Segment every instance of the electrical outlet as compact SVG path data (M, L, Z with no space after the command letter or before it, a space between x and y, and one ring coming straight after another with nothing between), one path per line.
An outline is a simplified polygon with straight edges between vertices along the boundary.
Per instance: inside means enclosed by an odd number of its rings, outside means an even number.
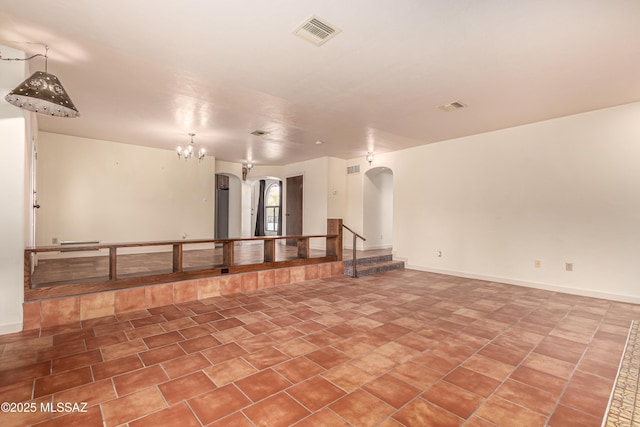
M52 240L52 244L57 245L58 243L58 239L57 237L53 237Z
M565 263L565 267L566 271L573 271L573 263L567 263L569 262Z
M541 268L541 261L539 260L535 260L534 263L534 267L537 268Z

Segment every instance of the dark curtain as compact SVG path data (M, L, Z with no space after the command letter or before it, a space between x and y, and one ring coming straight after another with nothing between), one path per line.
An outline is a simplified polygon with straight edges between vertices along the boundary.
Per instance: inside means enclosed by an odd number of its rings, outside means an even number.
M256 216L256 221L255 236L265 236L265 192L266 180L259 180L259 196L257 209Z
M283 188L282 181L279 181L279 192L280 196L279 199L278 220L278 232L277 234L281 236L283 235L282 228L282 222L283 200Z

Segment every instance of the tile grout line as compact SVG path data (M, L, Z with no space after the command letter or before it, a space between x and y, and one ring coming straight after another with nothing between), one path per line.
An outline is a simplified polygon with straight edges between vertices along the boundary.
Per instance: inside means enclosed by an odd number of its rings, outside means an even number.
M534 353L536 348L544 341L563 319L567 317L568 313L566 313L563 318L558 320L551 329L545 336L545 337L532 347L530 351L524 356L505 379L501 381L500 385L495 388L483 401L463 423L462 426L466 425L486 403L490 398L494 396L499 389L510 379L512 374L519 368L530 355ZM535 308L529 311L526 315L522 316L514 326L516 326L522 322L524 318L538 309L545 308L545 304L548 302L548 298L542 303ZM538 413L515 402L508 401L515 405L535 413ZM479 416L478 417L484 421L494 424L493 422ZM554 408L550 413L549 418L555 411L555 405ZM559 402L561 396L560 394L555 402ZM489 341L483 348L490 344L493 340ZM524 384L538 389L538 388L525 383ZM503 331L499 336L504 335ZM514 379L513 381L520 382ZM568 385L568 380L565 386ZM482 350L481 348L478 352ZM497 396L499 398L503 397Z
M560 405L561 400L569 386L577 370L580 363L593 342L595 336L597 332L603 323L607 313L608 313L611 308L611 304L610 303L605 313L601 317L596 328L594 330L589 341L572 370L570 375L557 400L550 414L546 419L545 426L549 425L549 423L555 412ZM582 410L575 408L571 408L577 411L591 416L591 414L586 413ZM570 311L565 315L565 319L569 315ZM575 309L575 305L571 307Z

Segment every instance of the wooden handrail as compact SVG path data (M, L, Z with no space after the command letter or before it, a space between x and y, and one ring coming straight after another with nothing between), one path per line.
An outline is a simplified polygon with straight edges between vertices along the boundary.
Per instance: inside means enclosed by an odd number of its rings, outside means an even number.
M119 248L144 247L151 246L166 246L178 244L194 244L221 243L251 241L279 240L290 239L306 239L315 238L336 237L335 233L325 235L298 235L288 236L263 236L251 238L215 239L170 240L166 241L131 242L115 243L110 243L72 246L48 246L26 247L24 251L32 253L53 252L93 251L102 249Z
M130 242L82 245L27 247L24 252L24 279L25 301L35 300L125 288L217 276L224 274L242 273L273 268L281 268L342 260L342 219L327 219L327 235L264 236L252 238L224 239L203 239L168 241ZM34 254L52 252L80 252L102 250L108 249L109 271L108 277L33 285L32 280L32 260ZM142 276L118 277L117 270L118 250L124 248L152 247L153 246L168 246L172 254L172 268L170 272L152 273ZM210 266L199 269L183 269L184 246L200 244L222 244L222 265ZM234 249L236 242L263 241L263 263L236 265L234 257ZM276 241L294 239L297 243L297 258L277 262L275 255ZM309 238L325 238L325 256L309 258Z

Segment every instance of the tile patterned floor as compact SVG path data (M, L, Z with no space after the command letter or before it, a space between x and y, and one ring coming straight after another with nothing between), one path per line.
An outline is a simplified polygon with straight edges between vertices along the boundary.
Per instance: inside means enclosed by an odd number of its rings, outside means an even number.
M610 400L606 420L603 426L607 427L640 426L640 393L640 322L636 320L632 324L614 388Z
M0 336L0 402L12 402L22 413L0 412L0 425L7 426L159 426L459 426L601 426L632 320L640 317L640 306L481 281L406 270L357 279L340 277L128 313L83 322L82 327L72 326Z

